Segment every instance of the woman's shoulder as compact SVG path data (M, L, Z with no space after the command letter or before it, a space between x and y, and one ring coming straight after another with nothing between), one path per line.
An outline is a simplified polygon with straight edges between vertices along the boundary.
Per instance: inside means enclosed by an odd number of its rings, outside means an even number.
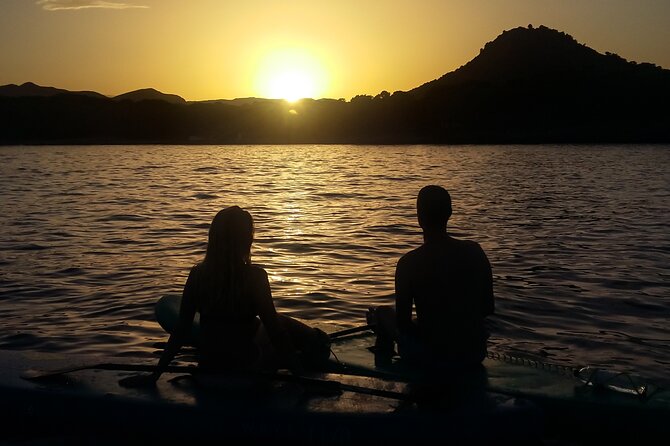
M268 275L263 267L256 265L247 265L245 269L244 280L244 285L247 293L254 297L262 296L266 295L267 291L270 288Z

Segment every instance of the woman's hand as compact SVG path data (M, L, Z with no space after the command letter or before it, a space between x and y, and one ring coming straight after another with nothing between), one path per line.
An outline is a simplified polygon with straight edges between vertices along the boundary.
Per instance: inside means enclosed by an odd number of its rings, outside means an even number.
M135 375L123 378L119 381L119 385L126 388L143 388L154 387L158 378L157 374L147 374Z
M287 362L289 363L287 364L288 368L293 375L300 376L305 374L305 368L302 361L301 357L295 352L293 352L288 355Z

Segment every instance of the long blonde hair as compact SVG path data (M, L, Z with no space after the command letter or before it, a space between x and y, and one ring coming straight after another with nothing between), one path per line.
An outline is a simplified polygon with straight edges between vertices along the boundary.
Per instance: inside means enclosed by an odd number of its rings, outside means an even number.
M222 307L227 310L234 311L241 299L244 275L243 268L251 263L251 248L254 232L253 219L250 213L237 206L231 206L218 212L210 225L206 255L201 265L208 290L203 296L204 300L200 305Z

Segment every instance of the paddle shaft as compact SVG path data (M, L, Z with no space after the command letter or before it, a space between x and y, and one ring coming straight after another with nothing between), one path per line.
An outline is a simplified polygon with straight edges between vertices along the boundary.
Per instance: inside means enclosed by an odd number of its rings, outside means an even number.
M373 325L367 324L361 326L345 329L331 333L328 335L331 340L346 336L352 334L354 334L370 330L375 326Z
M312 378L296 375L276 373L250 372L251 374L277 381L288 382L314 386L331 390L346 391L393 399L405 401L414 401L411 396L400 392L384 390L348 384L333 380L328 380ZM80 366L52 371L31 373L29 372L22 376L24 379L36 381L78 371L91 370L125 371L134 372L155 372L158 368L154 365L110 363L100 363L96 364ZM191 374L198 371L197 367L191 366L168 366L163 369L163 373L186 373ZM221 377L226 377L226 372L220 372Z
M361 326L344 329L328 334L329 339L334 340L342 337L367 331L373 329L374 325L366 324ZM154 344L154 347L159 348L165 348L167 344L166 342L158 342ZM182 345L182 350L184 347Z

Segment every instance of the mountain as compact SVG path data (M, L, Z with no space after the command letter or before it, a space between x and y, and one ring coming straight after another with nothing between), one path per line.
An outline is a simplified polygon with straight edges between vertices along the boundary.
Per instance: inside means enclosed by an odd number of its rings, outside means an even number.
M475 58L458 69L406 93L419 105L413 109L416 126L431 135L431 139L470 142L545 142L655 141L667 139L669 132L662 127L670 123L667 107L662 104L670 102L670 72L652 64L631 62L611 53L601 54L562 32L541 26L537 28L517 28L504 32L493 41L486 44Z
M542 26L538 28L516 28L504 32L493 41L486 44L478 56L460 68L437 79L412 90L416 94L427 94L433 89L470 82L484 82L500 84L511 81L530 80L540 77L556 78L567 75L584 77L603 76L615 74L632 74L636 71L655 72L659 73L665 71L666 77L669 72L651 64L628 62L615 54L610 53L602 54L578 42L568 34Z
M12 84L0 86L0 97L51 97L64 94L85 96L104 99L109 98L97 92L89 91L72 91L51 87L41 86L31 82L27 82L21 85ZM183 104L187 102L178 95L170 94L166 94L152 88L147 88L137 90L122 94L112 98L113 99L119 101L127 100L135 102L146 100L159 100L175 104Z
M206 103L211 104L222 104L240 106L251 106L270 103L272 102L283 101L282 99L273 99L250 97L245 98L225 99L208 100L198 101L194 101L202 104Z
M12 84L0 86L0 97L50 97L62 94L71 94L93 97L103 98L106 97L99 93L91 91L71 91L50 87L45 87L37 85L31 82L27 82L21 85Z
M113 99L117 101L128 100L136 102L147 100L158 100L174 104L184 104L187 102L182 97L172 94L166 94L152 88L148 88L144 89L140 89L116 96Z
M29 84L0 87L0 144L52 144L155 143L254 144L315 143L368 144L465 144L552 143L670 143L670 71L648 63L629 62L614 54L597 52L562 32L541 26L509 29L484 46L476 57L458 69L409 91L356 96L350 101L325 99L317 100L306 99L290 104L285 101L253 98L191 102L150 89L139 90L112 98L99 95L87 96Z

